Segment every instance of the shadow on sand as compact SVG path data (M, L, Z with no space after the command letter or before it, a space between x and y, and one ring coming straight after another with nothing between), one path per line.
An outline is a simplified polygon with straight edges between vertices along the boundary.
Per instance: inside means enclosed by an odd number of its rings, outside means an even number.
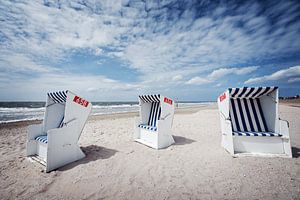
M300 157L300 148L296 147L292 147L292 154L293 158L297 158Z
M115 155L118 151L116 150L98 146L96 145L88 145L90 146L82 147L81 148L82 150L86 156L86 157L82 159L69 164L62 167L57 170L61 171L65 171L82 164L85 164L90 162L95 161L99 159L107 159Z
M175 144L173 145L183 145L190 144L197 141L190 139L180 136L173 136L174 140L175 140Z

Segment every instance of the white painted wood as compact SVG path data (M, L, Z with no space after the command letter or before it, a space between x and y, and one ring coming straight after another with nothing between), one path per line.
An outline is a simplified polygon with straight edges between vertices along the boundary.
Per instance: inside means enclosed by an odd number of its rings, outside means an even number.
M235 157L244 156L256 156L287 157L291 158L292 156L289 133L288 122L279 119L278 112L278 89L269 94L261 97L260 96L260 100L263 112L269 131L279 134L284 135L281 137L274 137L252 136L233 136L232 131L231 119L229 119L230 105L230 96L228 90L223 93L218 99L218 105L219 109L222 139L222 145L231 155ZM224 100L224 94L226 98Z
M64 104L54 103L52 99L48 97L46 106L45 118L42 124L28 126L27 143L27 156L34 156L38 159L42 160L45 164L46 172L48 172L75 161L86 157L77 144L85 124L92 109L92 104L89 102L86 107L75 100L78 96L68 90L67 95L67 99ZM48 140L47 144L42 142L36 141L35 138L40 135L47 135ZM62 120L64 116L64 124L62 128L57 128Z
M161 113L160 120L157 121L157 131L152 131L137 127L140 124L147 124L149 118L151 107L151 103L146 103L139 99L140 110L139 117L135 119L134 130L133 136L134 140L138 142L153 148L156 149L166 148L175 142L172 136L172 132L171 130L173 122L175 106L175 103L172 99L172 104L165 102L165 98L171 100L171 99L161 95L160 98Z

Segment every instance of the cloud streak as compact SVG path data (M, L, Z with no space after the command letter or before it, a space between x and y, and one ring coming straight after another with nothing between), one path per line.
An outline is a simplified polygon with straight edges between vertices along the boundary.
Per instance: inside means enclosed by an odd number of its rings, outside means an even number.
M258 69L258 66L249 66L251 67L235 68L222 68L215 70L211 73L205 77L200 77L198 76L194 77L186 82L186 84L202 85L205 84L211 83L217 81L223 77L233 74L236 75L242 75L250 73Z
M277 81L290 78L288 81L288 82L293 83L291 82L296 82L299 80L300 76L300 66L295 66L289 68L280 70L269 75L259 77L251 78L246 81L245 80L245 84L253 84L265 82L270 81Z

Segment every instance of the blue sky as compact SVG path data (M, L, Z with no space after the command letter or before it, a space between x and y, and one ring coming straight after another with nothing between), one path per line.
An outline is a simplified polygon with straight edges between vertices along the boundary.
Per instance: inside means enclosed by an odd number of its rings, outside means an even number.
M220 93L229 87L258 86L279 85L281 96L300 94L300 1L178 1L173 0L157 1L132 1L128 0L122 1L108 0L98 1L92 0L88 1L48 1L0 1L0 100L45 100L45 92L69 89L93 101L113 101L136 100L139 94L159 93L180 100L215 100Z

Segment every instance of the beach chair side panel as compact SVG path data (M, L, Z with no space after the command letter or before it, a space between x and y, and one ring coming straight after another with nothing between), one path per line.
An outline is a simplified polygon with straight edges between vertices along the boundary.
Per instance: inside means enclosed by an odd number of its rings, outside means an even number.
M167 97L161 96L160 100L161 104L160 103L161 109L161 113L160 118L157 122L158 132L158 147L160 148L164 148L171 145L171 144L175 143L175 142L172 136L172 127L174 115L175 106L175 102Z
M230 100L229 92L228 90L222 94L218 97L218 103L220 119L221 124L222 138L222 146L232 155L234 155L234 146L233 142L232 129L231 120L229 116Z
M48 138L48 145L47 168L47 172L67 164L85 157L78 144L78 141L88 117L91 111L92 106L91 103L69 91L68 96L66 103L65 113L64 118L64 123L62 128L52 129L47 132Z
M260 100L262 111L263 114L266 122L267 128L268 126L268 131L276 133L279 133L279 129L278 112L278 89L269 94L261 97L260 96Z

